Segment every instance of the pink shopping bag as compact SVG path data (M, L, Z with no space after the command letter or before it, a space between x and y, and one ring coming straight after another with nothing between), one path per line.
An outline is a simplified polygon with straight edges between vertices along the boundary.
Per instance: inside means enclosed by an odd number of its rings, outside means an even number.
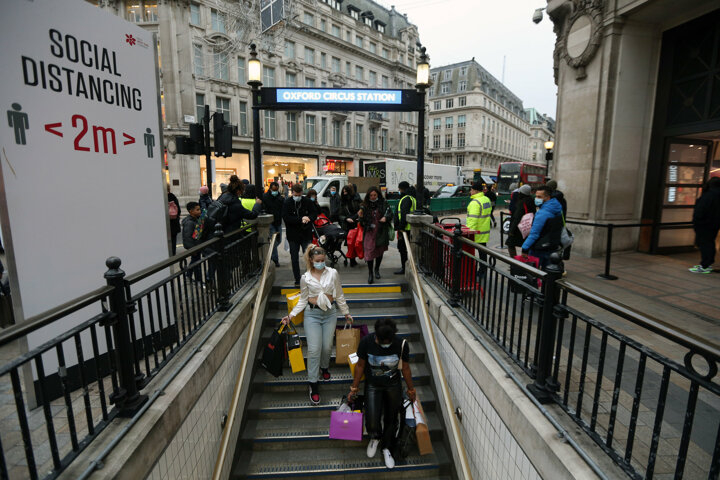
M332 411L331 416L329 434L329 438L334 439L342 440L361 441L363 428L363 414L358 412L348 412Z

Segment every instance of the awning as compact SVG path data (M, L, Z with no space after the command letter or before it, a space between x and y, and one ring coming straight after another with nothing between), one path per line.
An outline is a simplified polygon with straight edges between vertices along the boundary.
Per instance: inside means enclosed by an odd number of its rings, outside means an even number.
M485 175L481 175L482 179L485 184L490 185L496 183L496 177L487 176Z

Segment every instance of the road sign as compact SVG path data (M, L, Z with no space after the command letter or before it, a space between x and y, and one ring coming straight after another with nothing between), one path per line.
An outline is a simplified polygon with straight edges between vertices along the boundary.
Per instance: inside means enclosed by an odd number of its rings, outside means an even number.
M123 260L122 268L130 274L168 257L167 202L162 171L162 136L158 113L156 46L152 33L81 0L36 0L12 2L0 17L0 64L1 106L7 119L0 128L0 214L17 319L31 317L99 287L103 283L104 259L115 254ZM71 327L68 321L60 321L28 337L29 349Z

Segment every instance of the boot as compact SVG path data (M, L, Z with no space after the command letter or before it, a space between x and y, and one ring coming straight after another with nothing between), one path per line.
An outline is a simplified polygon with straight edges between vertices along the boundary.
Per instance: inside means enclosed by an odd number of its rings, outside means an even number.
M374 283L374 279L372 271L370 272L369 273L368 280L368 284L372 284Z
M381 273L380 275L379 269L375 269L375 277L376 279L380 279L381 277Z
M353 267L357 266L357 260L356 262L355 258L351 258L350 261L350 266Z
M372 284L374 282L373 271L373 263L375 263L371 260L367 262L368 270L368 284Z
M405 271L404 264L400 269L393 272L394 275L404 275L405 273Z

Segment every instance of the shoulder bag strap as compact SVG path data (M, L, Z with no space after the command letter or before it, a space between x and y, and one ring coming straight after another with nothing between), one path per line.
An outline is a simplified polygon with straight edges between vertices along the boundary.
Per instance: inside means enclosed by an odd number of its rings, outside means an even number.
M401 351L399 357L399 361L398 368L401 372L402 371L403 363L402 356L406 343L406 339L403 339L403 341L401 345Z

